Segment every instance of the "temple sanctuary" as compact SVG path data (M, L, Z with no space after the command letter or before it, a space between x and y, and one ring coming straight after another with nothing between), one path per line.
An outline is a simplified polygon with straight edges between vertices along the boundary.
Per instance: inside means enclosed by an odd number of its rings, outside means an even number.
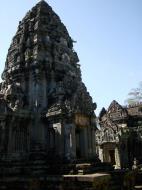
M97 153L99 157L102 162L108 162L112 163L115 167L117 169L129 168L132 169L134 161L138 163L136 164L142 164L142 104L133 105L126 107L121 106L118 102L114 101L113 100L107 111L104 107L99 116L99 123L100 127L97 131L96 133L97 149Z
M91 159L96 155L95 140L95 132L96 128L94 111L96 108L96 104L92 102L92 99L83 82L82 82L79 59L73 48L73 41L64 25L48 4L42 0L26 14L22 21L19 22L18 30L13 38L10 46L5 64L5 68L2 74L2 81L0 85L0 175L16 175L22 173L26 174L35 173L48 173L49 166L60 163L73 163L79 160L87 160ZM51 172L55 174L58 172L53 170Z

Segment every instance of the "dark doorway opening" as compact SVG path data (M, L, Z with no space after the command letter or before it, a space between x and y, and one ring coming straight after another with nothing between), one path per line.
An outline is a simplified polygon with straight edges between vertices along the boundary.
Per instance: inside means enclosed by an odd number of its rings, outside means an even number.
M115 165L115 150L109 150L109 152L110 160L111 164Z

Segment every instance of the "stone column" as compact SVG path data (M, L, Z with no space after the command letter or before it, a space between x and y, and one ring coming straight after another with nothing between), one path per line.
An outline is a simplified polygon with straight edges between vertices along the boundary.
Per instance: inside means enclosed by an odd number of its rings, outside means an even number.
M92 126L92 136L91 134L92 142L92 156L95 156L96 154L96 139L95 130Z
M60 156L62 156L63 152L62 151L62 124L60 123L55 123L53 124L53 128L55 131L55 149L56 153Z
M103 154L103 149L102 147L101 149L99 145L99 160L100 158L101 162L104 162L104 154L103 156L104 152Z
M87 160L88 156L88 143L87 130L85 127L83 130L83 137L85 138L82 139L84 147L83 145L83 154L84 152L83 158L84 156Z
M69 124L65 124L64 127L65 143L65 158L68 160L72 160L74 159L76 155L75 150L75 144L74 140L75 138L75 134L74 129L75 131L75 125L71 123Z
M91 157L92 153L92 148L91 135L91 130L90 126L87 127L88 131L87 129L88 133L87 132L88 136L88 157Z
M72 125L72 133L71 131L72 135L72 156L74 160L76 157L76 136L75 131L76 127L73 123Z
M120 163L120 155L118 147L116 147L115 150L115 160L116 164L115 165L115 169L120 169L121 168Z

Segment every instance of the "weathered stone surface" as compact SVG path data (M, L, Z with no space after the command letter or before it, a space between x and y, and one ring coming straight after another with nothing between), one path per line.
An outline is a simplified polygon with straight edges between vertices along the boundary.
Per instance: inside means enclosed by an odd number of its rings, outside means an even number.
M119 104L115 101L113 101L110 105L107 111L103 108L100 114L99 118L100 130L97 131L96 135L99 158L104 162L111 162L117 169L120 168L132 168L133 162L135 160L137 160L138 164L142 163L142 110L142 104L133 105L133 106L124 107Z
M81 78L81 74L79 62L79 58L73 48L73 41L69 35L67 29L49 5L44 1L40 1L37 5L30 10L19 24L18 29L9 48L4 71L2 75L3 81L0 86L0 129L1 133L0 138L0 157L2 170L4 174L30 173L34 174L47 172L52 170L48 163L56 165L58 163L73 162L79 159L89 159L95 157L95 116L94 112L95 106ZM58 168L51 173L57 173Z

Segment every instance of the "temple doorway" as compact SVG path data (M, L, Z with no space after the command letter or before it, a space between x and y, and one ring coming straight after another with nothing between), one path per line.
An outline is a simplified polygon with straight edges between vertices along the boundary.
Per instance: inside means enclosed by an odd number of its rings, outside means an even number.
M116 163L116 145L112 143L107 143L103 145L103 160L104 162L108 162L112 164L113 165L117 164Z
M85 157L86 155L86 151L85 153L86 149L86 143L84 135L84 129L79 128L77 129L76 130L76 155L77 159L81 159Z
M115 150L109 150L109 159L111 164L114 165L115 165Z

